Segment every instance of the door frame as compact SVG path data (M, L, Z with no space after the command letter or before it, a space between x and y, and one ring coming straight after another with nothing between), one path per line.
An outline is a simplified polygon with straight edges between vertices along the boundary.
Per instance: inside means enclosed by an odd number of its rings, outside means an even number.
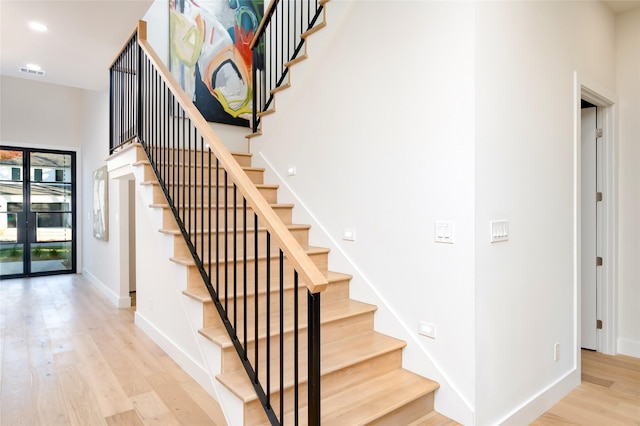
M11 140L0 140L0 145L12 148L26 148L40 150L49 150L75 152L76 156L76 207L77 211L76 218L76 273L80 273L83 269L83 230L85 205L83 199L83 180L79 177L83 176L82 149L76 146L67 146L54 144L50 145L28 142L18 142Z
M581 189L581 131L580 127L581 117L581 98L597 106L597 125L603 132L600 142L602 148L598 172L601 178L601 189L603 196L597 233L599 238L598 246L603 259L603 264L598 272L597 311L604 327L597 331L597 351L607 354L617 354L616 340L617 332L617 289L616 285L617 265L617 161L616 120L617 108L615 96L606 92L590 82L586 82L575 73L575 127L576 131L575 150L575 181L576 241L576 302L576 351L580 352L581 286L581 237L580 233L581 225L580 197Z
M78 212L78 195L81 190L81 182L78 178L79 172L79 150L74 147L52 146L23 143L19 144L15 143L0 141L0 146L4 149L13 149L22 151L24 155L23 169L28 169L23 171L23 197L27 198L24 203L25 207L30 203L30 197L29 188L31 184L30 180L30 158L26 158L32 152L38 152L60 154L72 154L73 159L71 171L72 175L72 193L71 198L72 208L72 224L71 257L72 265L70 270L62 270L39 272L32 272L28 273L24 272L27 263L31 262L29 243L29 235L27 235L24 245L23 264L23 274L6 275L5 278L35 277L65 274L73 274L77 273L80 263L81 239L79 235L81 216Z

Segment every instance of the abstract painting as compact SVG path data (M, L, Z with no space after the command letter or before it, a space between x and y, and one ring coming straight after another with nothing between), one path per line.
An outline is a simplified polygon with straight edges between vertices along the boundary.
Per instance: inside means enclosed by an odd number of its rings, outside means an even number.
M169 22L170 28L170 70L207 121L245 126L249 126L252 110L252 54L250 46L263 15L264 0L170 0Z
M95 238L105 241L108 241L108 173L107 166L104 166L94 171L93 176L93 234Z

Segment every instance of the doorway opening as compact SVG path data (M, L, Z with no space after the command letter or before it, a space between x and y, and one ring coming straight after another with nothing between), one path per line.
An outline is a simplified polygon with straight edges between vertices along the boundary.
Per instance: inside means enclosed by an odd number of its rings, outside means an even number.
M579 241L579 318L578 351L581 347L609 354L615 354L616 317L615 258L615 208L616 204L614 123L615 105L610 99L582 85L580 89L580 112L578 116L581 137L578 141L578 194L580 201L577 205L580 219L578 243Z
M0 279L50 275L76 272L77 235L76 200L76 152L0 146Z

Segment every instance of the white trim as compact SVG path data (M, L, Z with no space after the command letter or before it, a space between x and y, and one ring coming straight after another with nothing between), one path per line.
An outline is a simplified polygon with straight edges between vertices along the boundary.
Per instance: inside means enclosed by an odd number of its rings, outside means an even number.
M131 299L129 296L121 297L115 293L107 286L103 283L95 276L85 269L82 270L82 275L88 279L88 281L116 307L119 308L127 308L131 306Z
M620 354L638 358L640 358L640 341L635 341L630 339L618 338L617 343L617 348L618 354Z
M194 359L170 338L146 319L143 315L136 311L134 316L135 320L135 324L139 327L184 370L201 386L211 395L215 395L208 370L207 368L199 363Z
M598 331L597 351L612 355L616 353L617 319L617 296L616 277L617 253L616 249L617 239L617 179L616 175L617 165L617 135L616 120L617 108L614 96L594 87L593 83L586 83L577 77L576 84L580 89L580 97L590 102L598 107L598 127L603 128L603 135L601 141L603 147L600 170L602 175L601 188L603 193L602 210L599 233L601 240L598 245L600 253L604 260L599 277L601 281L598 287L598 316L603 322L603 329Z
M500 421L496 424L518 426L532 423L536 419L543 413L547 411L576 387L581 383L581 375L579 369L574 369L541 391L536 395L523 403Z
M76 146L50 145L24 142L4 141L0 140L0 145L11 147L61 151L76 152L76 174L75 178L76 198L76 273L80 274L83 269L83 237L81 239L83 226L82 204L83 184L82 173L81 148Z

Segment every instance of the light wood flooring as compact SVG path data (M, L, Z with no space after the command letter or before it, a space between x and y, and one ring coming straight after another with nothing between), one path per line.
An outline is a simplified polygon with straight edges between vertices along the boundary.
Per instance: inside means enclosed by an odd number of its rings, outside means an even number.
M40 278L4 280L0 284L0 425L40 425L225 425L224 418L217 402L133 323L134 309L116 309L81 275L59 275Z
M219 405L164 352L133 324L134 309L116 309L81 275L62 275L49 277L0 281L0 425L187 425L191 426L204 425L221 426L225 424ZM622 356L609 356L583 350L583 383L533 423L537 426L560 425L640 425L640 359ZM411 426L442 425L450 426L458 424L434 412Z
M536 426L575 425L592 426L640 425L640 359L621 355L610 356L591 351L582 350L582 383L532 424Z

